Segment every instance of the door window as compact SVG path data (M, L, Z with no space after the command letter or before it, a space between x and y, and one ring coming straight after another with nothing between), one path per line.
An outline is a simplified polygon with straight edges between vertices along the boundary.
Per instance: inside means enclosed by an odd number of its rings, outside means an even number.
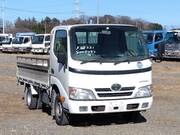
M55 55L56 55L57 58L59 54L63 54L67 55L67 32L64 30L59 30L57 31L56 31L54 43L54 50L53 50Z
M163 34L161 33L157 33L155 36L155 42L162 40L163 40Z

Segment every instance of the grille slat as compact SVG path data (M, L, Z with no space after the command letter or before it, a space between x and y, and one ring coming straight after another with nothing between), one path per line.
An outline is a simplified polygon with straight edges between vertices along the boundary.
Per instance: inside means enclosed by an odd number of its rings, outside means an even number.
M96 88L95 91L98 92L107 92L112 90L109 88Z
M134 90L136 88L134 87L123 87L122 86L121 91L125 91Z
M131 92L125 92L123 93L98 93L98 96L101 97L112 97L125 96L129 96L133 93Z

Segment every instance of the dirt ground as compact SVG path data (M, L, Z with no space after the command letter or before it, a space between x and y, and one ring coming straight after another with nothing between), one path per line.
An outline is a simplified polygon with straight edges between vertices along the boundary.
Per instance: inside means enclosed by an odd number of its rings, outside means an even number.
M153 84L154 102L152 108L148 112L144 113L136 119L130 120L124 119L119 115L95 116L91 116L83 118L86 121L81 123L81 120L74 125L62 126L57 126L55 122L52 118L46 111L38 110L28 110L24 103L24 100L22 100L23 92L23 87L16 85L16 54L4 54L0 53L0 135L25 135L23 134L32 135L71 135L137 135L180 135L180 62L174 61L172 62L168 61L164 61L160 63L153 63Z

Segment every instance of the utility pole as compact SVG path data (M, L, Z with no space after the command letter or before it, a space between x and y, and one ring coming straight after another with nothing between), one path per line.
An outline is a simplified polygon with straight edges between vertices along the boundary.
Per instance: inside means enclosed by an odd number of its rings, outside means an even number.
M5 0L2 0L2 19L3 31L3 35L5 32L5 19L4 15L5 9Z
M97 24L99 24L99 0L97 0Z
M47 32L46 28L47 30L46 20L44 23L45 31L44 30L45 35Z
M75 18L79 18L80 16L80 0L74 0L75 10Z

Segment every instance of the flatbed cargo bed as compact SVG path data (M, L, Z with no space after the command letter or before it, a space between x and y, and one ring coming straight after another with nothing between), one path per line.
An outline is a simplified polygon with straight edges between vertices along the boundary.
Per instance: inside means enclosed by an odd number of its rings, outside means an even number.
M45 58L29 57L17 56L17 77L18 83L25 83L32 84L34 86L39 86L39 87L47 89L49 86L49 58Z

